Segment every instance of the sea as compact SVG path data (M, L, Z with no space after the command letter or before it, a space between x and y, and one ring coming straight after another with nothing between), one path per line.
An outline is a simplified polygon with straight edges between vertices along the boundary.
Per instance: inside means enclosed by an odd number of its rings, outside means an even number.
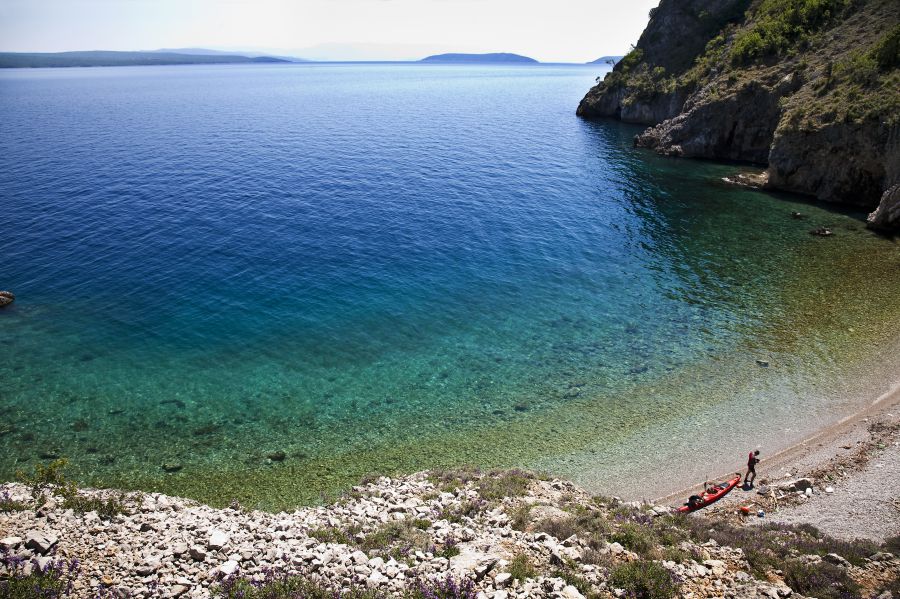
M741 468L750 448L769 456L872 402L900 371L900 244L866 230L863 213L729 185L722 179L752 166L665 158L632 146L641 126L576 118L575 107L604 69L595 65L260 64L7 70L0 72L0 288L16 293L16 301L0 313L0 481L47 461L66 457L68 475L83 485L164 492L208 502L274 510L331 500L368 474L396 474L469 465L485 468L521 467L569 478L594 492L631 498L653 497ZM834 231L830 238L809 234L822 225Z

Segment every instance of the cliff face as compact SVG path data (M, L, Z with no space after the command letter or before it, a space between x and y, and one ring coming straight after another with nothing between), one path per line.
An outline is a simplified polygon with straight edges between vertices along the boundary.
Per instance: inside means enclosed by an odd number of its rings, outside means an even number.
M634 50L583 98L577 113L586 118L609 117L652 126L636 138L636 144L666 155L744 161L768 166L768 187L812 195L821 200L879 209L869 220L873 228L900 229L900 63L900 1L883 0L662 0Z

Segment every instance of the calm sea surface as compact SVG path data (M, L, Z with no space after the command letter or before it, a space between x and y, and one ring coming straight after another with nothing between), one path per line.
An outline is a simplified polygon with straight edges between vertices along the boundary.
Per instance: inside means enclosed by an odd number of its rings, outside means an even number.
M900 322L900 246L866 231L859 215L727 186L720 179L737 167L660 158L632 147L633 126L576 119L573 109L599 73L592 67L508 67L385 65L252 65L3 71L0 78L0 285L19 297L0 317L0 480L51 456L69 457L71 473L84 483L165 491L222 504L236 498L251 506L283 508L341 490L367 472L402 472L468 463L539 468L573 478L595 490L637 496L736 468L748 447L781 448L877 394L884 370L896 373L900 356L885 353ZM834 227L836 236L824 240L807 232L818 224Z

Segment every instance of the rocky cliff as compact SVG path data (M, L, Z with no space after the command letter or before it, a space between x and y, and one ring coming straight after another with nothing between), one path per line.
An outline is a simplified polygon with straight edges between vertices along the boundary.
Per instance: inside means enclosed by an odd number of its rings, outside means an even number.
M651 126L636 138L636 144L667 155L752 162L768 166L768 187L811 195L821 200L877 209L870 218L871 227L900 230L900 3L895 0L662 0L634 49L580 103L577 114L587 118L608 117Z

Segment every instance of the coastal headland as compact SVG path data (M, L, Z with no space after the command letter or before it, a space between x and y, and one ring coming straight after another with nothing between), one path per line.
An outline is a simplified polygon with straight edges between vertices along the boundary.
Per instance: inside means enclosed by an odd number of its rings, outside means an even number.
M650 22L634 49L584 97L576 112L585 118L610 117L650 127L635 138L635 144L668 156L740 161L767 166L765 188L806 194L822 201L858 206L872 211L868 224L886 232L900 228L900 120L900 5L892 0L828 0L812 4L790 0L743 0L687 1L664 0L652 11Z

